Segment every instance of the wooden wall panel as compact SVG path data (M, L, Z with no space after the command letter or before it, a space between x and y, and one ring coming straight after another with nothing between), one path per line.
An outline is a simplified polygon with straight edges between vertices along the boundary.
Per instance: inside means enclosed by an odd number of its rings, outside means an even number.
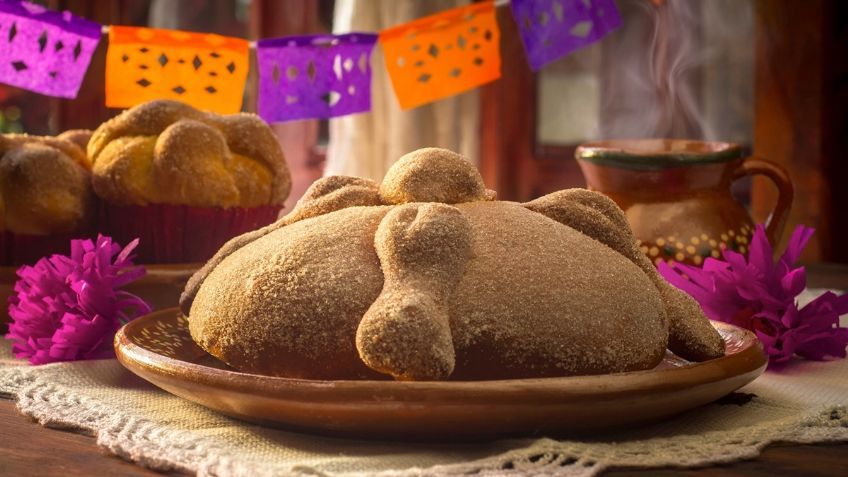
M846 131L848 82L846 78L846 19L838 16L838 10L846 14L844 2L833 0L818 0L806 2L778 2L758 0L756 4L756 47L754 152L781 164L789 171L796 188L795 200L784 242L795 225L802 223L817 228L816 234L802 257L803 261L833 261L848 262L848 222L846 218L848 169L844 156L848 150L848 135ZM773 206L776 193L766 179L755 179L752 190L752 209L757 220L765 220Z

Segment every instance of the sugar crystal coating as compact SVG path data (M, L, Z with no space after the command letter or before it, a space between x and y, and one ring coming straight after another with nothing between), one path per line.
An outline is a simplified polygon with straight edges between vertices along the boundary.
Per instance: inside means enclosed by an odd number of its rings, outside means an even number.
M293 212L268 228L235 239L192 280L184 295L183 310L188 311L191 335L204 349L238 369L272 375L320 379L370 379L388 376L397 379L493 379L593 374L648 369L659 363L669 343L693 359L709 359L723 352L722 340L704 317L678 291L657 280L655 271L639 253L622 212L608 198L586 190L560 191L527 204L496 201L464 158L444 150L430 149L401 159L380 186L359 178L327 178L316 183Z
M270 127L257 116L250 114L221 115L199 111L183 103L167 100L158 100L145 103L125 111L101 125L94 133L88 144L88 153L93 162L93 184L97 195L113 203L143 205L158 203L178 204L202 207L252 207L270 204L282 204L291 190L291 179L282 151Z
M79 130L66 133L57 137L44 137L21 134L0 135L0 230L6 229L14 233L32 235L46 235L72 232L93 218L94 210L93 196L90 180L91 163L79 143L85 141L90 132Z

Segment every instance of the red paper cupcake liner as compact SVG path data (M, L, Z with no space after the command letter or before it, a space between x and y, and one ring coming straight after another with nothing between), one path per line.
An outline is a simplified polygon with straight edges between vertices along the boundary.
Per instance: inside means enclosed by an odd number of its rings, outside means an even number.
M125 244L136 238L141 239L136 252L135 263L148 263L155 264L205 262L229 239L273 222L277 219L281 206L272 205L249 208L235 208L195 207L179 205L157 204L145 206L121 206L101 203L99 217L99 232L110 236L119 243Z

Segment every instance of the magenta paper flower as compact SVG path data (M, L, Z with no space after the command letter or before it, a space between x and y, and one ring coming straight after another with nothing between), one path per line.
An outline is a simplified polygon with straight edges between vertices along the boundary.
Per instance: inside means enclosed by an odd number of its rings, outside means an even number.
M114 356L111 339L122 324L150 311L150 307L142 299L119 288L143 276L146 272L143 267L135 267L129 255L138 244L138 238L123 248L108 237L98 236L95 244L90 240L71 240L71 257L58 255L42 258L34 266L23 266L17 270L18 280L9 301L9 314L12 318L6 338L13 341L13 352L18 359L27 358L33 365L59 361L106 358Z
M799 310L796 298L806 287L805 268L793 266L815 230L799 225L794 231L785 252L776 263L773 259L773 250L767 239L762 225L758 225L752 239L747 260L742 254L726 249L722 252L724 261L707 258L701 268L675 263L671 265L661 262L657 269L665 279L697 300L709 319L730 323L753 331L762 342L769 357L770 365L784 363L795 355L808 359L823 360L829 357L845 358L848 344L848 328L839 328L839 316L848 313L848 293L838 296L831 292L826 292Z

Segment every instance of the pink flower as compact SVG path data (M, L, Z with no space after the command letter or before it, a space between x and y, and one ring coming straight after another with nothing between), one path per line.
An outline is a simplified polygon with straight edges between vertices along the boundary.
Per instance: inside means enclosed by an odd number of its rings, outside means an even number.
M108 237L98 236L95 244L90 240L71 240L71 257L59 255L42 258L34 266L23 266L16 271L19 278L14 287L15 294L9 298L9 314L12 318L6 338L13 341L13 351L18 359L27 358L33 365L59 361L113 357L112 338L122 324L150 311L150 307L140 298L119 288L143 276L146 272L143 267L134 267L130 254L138 244L138 238L122 249Z
M659 263L658 270L665 279L697 300L707 316L713 320L727 322L753 331L763 343L771 364L785 363L795 355L808 359L823 360L829 357L845 358L848 344L848 328L839 327L839 316L848 313L848 293L838 296L831 292L826 292L799 310L795 297L806 288L806 275L804 267L794 266L802 250L814 233L814 229L800 225L794 230L786 250L776 263L773 259L773 250L767 239L762 225L757 225L747 259L743 255L727 249L723 251L724 261L708 258L702 268L676 263L671 264Z

